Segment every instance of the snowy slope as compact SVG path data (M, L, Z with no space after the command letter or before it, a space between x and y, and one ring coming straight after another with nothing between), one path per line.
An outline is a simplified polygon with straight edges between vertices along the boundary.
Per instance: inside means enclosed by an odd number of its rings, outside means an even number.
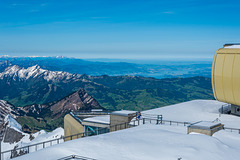
M22 127L11 115L7 115L4 120L4 123L7 124L6 127L13 128L15 130L24 133L22 131Z
M167 160L176 160L181 157L184 160L238 160L240 156L240 134L231 132L224 130L215 133L212 137L210 136L199 134L187 134L187 127L183 126L155 125L153 124L145 124L132 128L96 136L88 137L67 142L16 158L16 160L20 160L31 159L38 160L42 159L53 160L71 155L76 155L94 158L100 160L137 160L154 160L158 159ZM162 114L164 118L171 120L188 121L193 122L201 120L210 121L220 117L222 123L240 128L240 117L229 115L223 115L219 116L218 110L223 103L215 101L206 101L198 100L165 107L147 111L144 113L155 114Z
M8 131L9 130L8 128L12 129L16 131L14 134L19 134L23 136L19 141L15 141L14 143L10 143L3 141L1 145L2 145L2 152L5 151L13 149L15 147L21 147L33 144L54 139L59 138L64 135L64 131L63 128L58 128L53 131L48 133L45 131L44 130L37 132L31 136L32 135L23 132L22 129L21 125L10 115L7 115L4 120L5 125L6 127L4 139L7 137ZM10 156L10 154L5 154L4 157L6 158ZM13 133L12 131L11 133ZM14 136L13 134L12 136ZM32 139L33 138L35 139Z
M45 159L52 160L74 154L94 158L100 160L137 160L154 160L158 159L169 160L176 160L181 157L184 160L230 160L237 160L240 154L239 153L240 146L235 143L240 141L240 136L233 133L226 137L226 131L222 131L213 137L197 134L186 135L186 127L174 126L141 125L137 127L125 130L114 132L108 134L85 138L71 141L57 145L17 158L15 159L31 159L38 160ZM236 141L230 141L233 137Z
M225 114L221 114L219 113L219 109L221 108L224 103L218 101L212 100L192 100L194 101L187 102L155 109L154 109L142 112L144 113L151 114L162 114L164 120L180 121L184 122L188 122L209 121L213 121L217 119L218 118L219 119L221 123L225 124L226 127L239 128L240 128L240 118L236 116Z

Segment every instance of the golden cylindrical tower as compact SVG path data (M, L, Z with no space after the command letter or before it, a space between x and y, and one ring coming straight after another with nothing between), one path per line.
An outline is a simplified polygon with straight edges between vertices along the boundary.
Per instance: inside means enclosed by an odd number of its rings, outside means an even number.
M215 99L219 100L220 101L232 104L238 106L240 106L240 45L224 45L224 48L218 49L215 54L212 66L212 86ZM240 109L239 111L239 116L240 114Z

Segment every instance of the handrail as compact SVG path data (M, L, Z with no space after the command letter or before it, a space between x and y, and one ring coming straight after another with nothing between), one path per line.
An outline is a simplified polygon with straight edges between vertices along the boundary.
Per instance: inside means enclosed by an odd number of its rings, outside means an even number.
M77 139L81 134L81 137L85 137L97 135L102 134L101 131L106 131L103 133L107 133L111 131L116 131L122 129L133 127L137 126L141 124L145 124L148 122L156 124L170 124L168 125L177 124L182 124L185 126L191 124L191 122L186 122L167 120L163 120L161 115L160 119L152 118L146 118L136 119L132 120L129 124L128 122L114 125L111 125L108 127L103 128L99 129L100 128L93 130L96 132L94 133L91 131L78 133L73 135L67 136L63 136L59 138L38 143L29 145L14 149L1 152L0 156L2 156L6 153L10 152L12 153L18 151L20 151L26 149L23 154L29 153L30 151L30 147L34 147L35 145L37 151L37 147L36 146L41 145L43 145L43 148L48 147L44 144L51 143L50 147L51 146L53 145L52 142L57 141L57 144L59 144L60 140L64 140L64 141L69 138L70 138L69 140ZM227 127L222 128L226 130L231 130L231 131L235 130L239 132L240 135L240 129ZM135 123L138 122L137 124ZM21 155L16 155L19 156ZM110 130L107 130L108 129ZM112 129L114 130L111 130Z
M14 149L1 152L0 156L2 156L3 157L5 153L11 153L11 157L9 158L13 158L12 155L13 157L12 153L18 151L22 151L20 150L28 149L21 154L16 156L21 156L21 155L26 154L30 152L30 148L35 146L35 152L37 149L36 147L40 145L43 145L42 149L43 148L48 147L44 145L49 143L51 144L50 146L54 145L52 143L52 142L57 141L57 144L59 144L60 140L64 140L64 141L68 138L70 138L71 141L74 137L76 137L75 139L79 138L79 135L82 135L82 137L92 136L94 135L98 135L102 133L99 131L107 131L107 129L115 128L113 129L116 129L112 131L117 131L119 127L117 126L120 126L120 130L121 129L128 128L136 126L137 125L132 125L127 122L125 123L118 124L103 128L99 129L95 129L95 133L98 133L96 134L91 135L93 132L89 131L87 132L83 132L76 134L68 136L63 136L59 138L51 140L41 142L29 145ZM123 124L124 126L124 128L121 127ZM135 119L134 121L136 121ZM138 124L139 126L139 123ZM90 135L89 134L90 132Z
M49 143L55 141L57 141L63 139L63 137L62 137L55 139L41 142L29 145L18 148L17 148L14 150L19 150L34 146L37 146L41 144L46 143L44 144ZM9 152L13 150L15 149L12 149L12 150L8 150L1 152L2 154L5 153Z
M57 160L65 160L76 159L74 158L81 160L97 160L95 159L94 159L86 157L74 155L69 155L71 156L64 157Z
M232 132L234 130L238 131L239 135L240 133L240 129L227 127L222 128L225 130L230 130Z

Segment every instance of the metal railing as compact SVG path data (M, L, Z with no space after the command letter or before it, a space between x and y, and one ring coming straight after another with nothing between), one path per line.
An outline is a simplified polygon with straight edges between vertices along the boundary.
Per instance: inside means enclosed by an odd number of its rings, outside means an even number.
M57 160L74 160L72 159L81 160L97 160L95 159L94 159L86 157L74 155L69 155L71 156L64 157Z
M59 138L55 139L42 142L33 144L27 146L19 147L21 148L17 148L10 150L6 150L8 151L1 152L1 156L2 160L12 158L16 157L36 151L50 146L64 142L63 136Z
M2 160L6 159L10 159L16 157L33 152L44 148L49 147L53 145L61 143L67 140L72 140L85 137L97 135L106 133L110 132L124 129L133 127L138 125L129 124L128 122L125 123L123 123L114 125L104 128L100 128L96 129L93 131L84 132L68 136L61 137L56 139L46 141L34 144L29 145L2 152L1 153L0 157L1 155ZM140 125L140 124L141 123L137 124ZM136 121L135 119L134 121Z
M113 111L74 111L73 114L77 116L82 115L107 115L111 113Z
M56 139L46 141L30 145L5 151L1 153L1 156L2 160L5 158L7 159L12 158L26 154L57 144L62 143L67 140L72 140L85 137L97 135L106 133L110 132L124 129L133 127L144 124L171 125L181 125L186 126L192 124L189 122L184 122L167 120L163 120L161 115L158 115L157 118L146 118L146 114L144 118L136 119L132 120L129 124L128 122L109 126L110 127L103 128L99 128L92 131L84 132L68 136L61 137ZM225 127L222 129L229 130L232 132L236 132L237 131L240 135L240 129L234 128ZM69 157L64 157L67 158ZM64 159L59 159L62 160Z
M151 123L156 124L163 124L174 125L178 125L176 126L181 125L185 126L191 124L190 122L173 121L169 120L163 120L162 117L159 119L147 118L143 118L141 119L142 123L142 124L146 124L148 123L153 124Z
M232 132L238 132L240 135L240 129L227 127L222 128L225 130L228 130Z

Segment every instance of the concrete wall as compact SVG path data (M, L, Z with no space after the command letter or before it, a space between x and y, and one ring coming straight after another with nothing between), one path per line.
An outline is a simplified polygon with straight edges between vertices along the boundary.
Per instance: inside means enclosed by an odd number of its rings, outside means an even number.
M64 135L65 137L68 136L80 133L83 133L84 131L84 126L69 114L67 114L64 118ZM80 136L73 136L72 139L74 139L82 137L82 135L78 135ZM66 137L65 141L71 140L71 137L67 138Z
M240 106L232 105L231 106L231 114L237 115L240 116Z
M206 129L194 128L188 127L188 133L187 131L188 134L192 132L203 134L211 136L218 131L223 129L224 125L220 125L220 126L215 127L212 129Z
M128 124L136 115L137 114L133 114L128 116L119 115L111 114L110 117L110 132L119 130L129 128L129 124Z

